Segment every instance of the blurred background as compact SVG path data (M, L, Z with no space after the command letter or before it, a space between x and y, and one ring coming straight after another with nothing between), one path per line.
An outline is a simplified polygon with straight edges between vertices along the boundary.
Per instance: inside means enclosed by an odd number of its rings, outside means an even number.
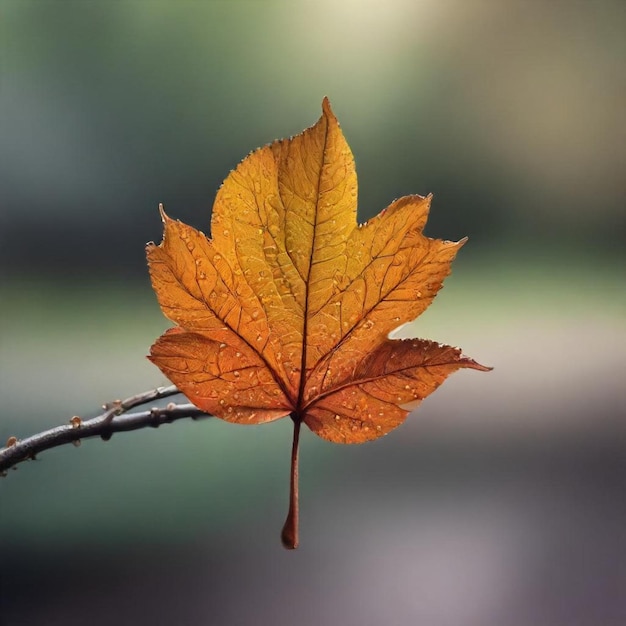
M390 436L362 447L333 445L304 432L301 455L301 549L285 552L277 539L286 512L291 428L287 420L267 426L241 428L215 420L191 421L51 450L0 481L0 625L204 624L498 626L616 626L626 623L625 377L626 361L624 233L626 3L608 0L318 0L309 2L3 1L0 22L0 442L96 413L102 404L167 382L145 358L151 342L169 325L160 312L147 277L143 244L162 235L156 204L163 201L170 215L207 231L213 198L224 176L252 149L315 123L327 94L356 157L362 221L405 193L435 194L427 235L449 239L470 238L435 304L404 333L462 346L466 354L495 367L493 373L459 372Z

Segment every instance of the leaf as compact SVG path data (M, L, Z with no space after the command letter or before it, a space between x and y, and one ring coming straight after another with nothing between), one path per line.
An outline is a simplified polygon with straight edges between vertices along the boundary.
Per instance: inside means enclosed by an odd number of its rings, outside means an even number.
M283 543L291 549L297 546L298 491L297 470L299 429L302 422L323 439L340 443L360 443L381 437L400 425L413 407L437 388L449 374L461 368L489 371L456 348L421 339L389 340L389 332L420 315L432 303L462 243L428 238L422 234L432 197L413 195L398 199L366 224L357 224L357 182L353 157L326 98L320 120L300 135L268 145L250 154L229 174L216 197L211 220L211 237L162 213L164 235L161 245L147 244L147 254L152 283L164 314L177 325L155 341L149 358L200 409L228 421L254 425L290 416L294 424L290 509L283 533Z

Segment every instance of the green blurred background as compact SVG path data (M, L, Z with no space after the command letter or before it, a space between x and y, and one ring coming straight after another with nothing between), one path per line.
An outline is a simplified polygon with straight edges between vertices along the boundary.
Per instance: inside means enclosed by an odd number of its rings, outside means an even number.
M277 538L287 507L290 425L239 428L216 420L192 421L52 450L0 481L0 625L167 624L423 624L427 626L621 626L625 621L624 384L626 369L624 226L626 4L617 0L540 2L529 0L320 0L308 2L4 1L0 10L0 398L0 442L96 412L101 403L166 383L144 357L152 341L167 327L149 285L143 251L145 242L160 239L159 201L171 215L207 231L213 197L223 178L251 149L299 131L319 118L322 96L328 95L356 158L363 221L404 193L435 193L427 234L448 239L470 237L434 306L404 332L454 344L495 371L457 373L399 429L381 441L361 446L331 445L305 432L301 452L302 547L293 554L283 551Z

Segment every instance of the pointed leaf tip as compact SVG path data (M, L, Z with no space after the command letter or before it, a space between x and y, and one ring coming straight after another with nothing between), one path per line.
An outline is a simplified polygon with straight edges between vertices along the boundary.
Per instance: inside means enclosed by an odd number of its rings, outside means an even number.
M336 120L336 117L333 112L332 109L329 99L326 95L323 99L322 103L322 107L323 115L328 118L332 118L332 119Z
M472 359L470 359L471 363L470 368L478 371L487 372L491 371L495 368L492 366L485 366L477 362Z

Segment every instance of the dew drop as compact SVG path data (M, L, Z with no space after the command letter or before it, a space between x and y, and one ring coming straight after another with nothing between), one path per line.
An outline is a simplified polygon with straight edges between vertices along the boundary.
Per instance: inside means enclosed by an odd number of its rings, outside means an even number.
M340 420L340 415L336 414L335 413L335 417L334 415L335 420Z
M239 378L240 376L240 372L236 370L233 373L233 374L235 378Z
M222 258L221 255L216 253L213 258L213 259L215 262L219 262L221 259Z
M220 399L219 402L219 404L223 406L225 404L225 400L224 399Z
M240 352L236 352L235 356L238 358L242 356Z
M226 346L226 344L224 343L220 343L219 346L220 349L224 349Z

